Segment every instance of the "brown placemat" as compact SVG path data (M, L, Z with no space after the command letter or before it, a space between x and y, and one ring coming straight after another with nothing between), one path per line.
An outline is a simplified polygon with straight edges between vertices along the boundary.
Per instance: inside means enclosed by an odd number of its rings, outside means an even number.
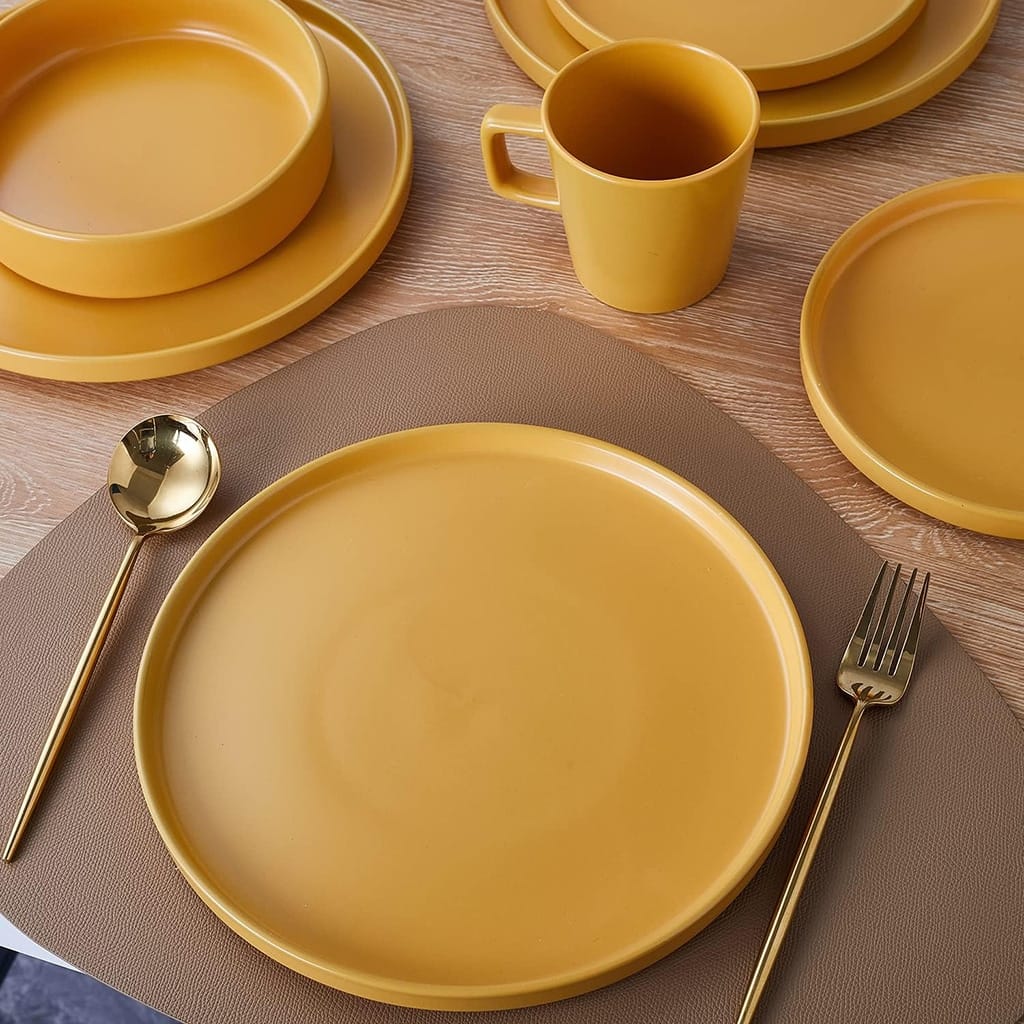
M251 949L209 913L175 870L147 814L136 778L130 734L134 678L145 636L166 591L195 548L229 512L284 473L328 451L362 438L416 425L463 420L503 420L557 426L602 438L649 456L693 481L729 509L763 546L789 588L805 626L815 671L816 714L809 764L791 822L765 867L729 909L694 940L658 964L605 990L547 1006L485 1015L494 1024L725 1024L732 1021L802 827L851 709L832 682L837 661L879 561L822 501L740 427L667 372L615 340L552 314L479 306L436 311L385 323L295 363L218 404L201 417L222 450L225 478L212 510L195 528L147 544L71 739L14 865L0 867L0 911L41 944L105 982L190 1024L467 1022L467 1014L441 1014L376 1005L307 981ZM948 634L931 619L911 695L898 708L870 713L760 1018L765 1023L1012 1024L1024 1010L1024 733L1002 699ZM127 539L101 490L41 543L2 581L0 597L0 821L10 822L35 754Z

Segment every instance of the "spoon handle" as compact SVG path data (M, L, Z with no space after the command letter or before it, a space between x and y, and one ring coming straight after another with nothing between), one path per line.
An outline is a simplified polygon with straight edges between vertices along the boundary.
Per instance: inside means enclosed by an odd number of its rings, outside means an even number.
M43 746L28 788L24 796L9 838L2 855L3 861L11 861L54 765L92 674L122 598L128 578L145 535L134 534L65 693Z

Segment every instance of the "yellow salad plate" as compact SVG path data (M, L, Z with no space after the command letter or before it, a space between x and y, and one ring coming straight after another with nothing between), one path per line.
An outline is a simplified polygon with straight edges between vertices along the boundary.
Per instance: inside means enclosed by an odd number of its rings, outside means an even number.
M348 291L374 263L398 224L408 196L412 170L412 130L408 105L399 78L378 49L346 20L310 0L290 0L289 6L306 24L323 54L329 79L331 128L338 147L323 189L307 216L277 247L235 273L183 292L132 299L85 298L42 287L0 265L0 368L34 376L65 380L104 381L149 378L175 374L222 362L271 342L309 321Z
M299 17L279 0L176 0L172 5L119 0L28 0L0 19L0 263L35 282L67 292L107 298L130 298L185 290L238 270L275 246L302 220L320 193L328 173L332 150L327 71L319 46Z
M893 44L911 25L925 7L925 0L784 0L715 0L711 2L682 2L670 0L547 0L552 12L568 33L590 49L625 38L644 37L671 38L716 51L746 72L758 90L772 90L805 85L834 76L861 64Z
M147 803L171 856L200 897L238 934L273 958L310 978L371 999L415 1007L479 1010L534 1004L573 995L619 979L673 950L722 911L757 869L782 827L804 763L813 712L808 656L795 609L765 554L725 511L683 479L625 450L575 434L511 424L458 424L423 428L371 439L313 461L253 497L207 540L176 581L155 621L141 662L135 708L136 759Z
M982 532L1024 540L1024 351L1020 342L1024 315L1024 174L996 174L945 180L898 196L855 223L829 250L812 279L805 299L801 328L801 360L805 384L814 409L837 446L867 476L902 501L946 522Z
M756 146L766 148L812 143L860 131L893 118L925 102L956 79L972 63L987 42L997 18L1000 0L928 0L926 8L902 36L882 53L854 69L824 81L805 86L761 93L761 123ZM544 89L557 71L585 49L556 21L545 0L483 0L496 37L518 67Z

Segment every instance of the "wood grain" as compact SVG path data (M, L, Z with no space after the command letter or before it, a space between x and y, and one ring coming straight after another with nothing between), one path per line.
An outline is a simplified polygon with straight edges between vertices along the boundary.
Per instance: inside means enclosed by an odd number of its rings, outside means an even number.
M372 36L396 66L409 96L415 128L415 176L408 210L388 250L363 281L327 313L282 341L225 365L165 380L105 385L53 383L0 373L0 576L103 482L109 450L127 427L154 410L194 413L293 360L385 319L442 305L490 301L551 309L616 334L668 367L749 429L827 500L880 554L927 567L936 575L931 606L996 684L1024 723L1024 544L971 534L932 520L889 497L852 468L825 436L804 395L798 365L798 321L803 292L818 261L841 230L879 203L914 186L955 175L1021 170L1024 163L1024 0L1006 0L994 36L975 65L947 90L920 108L876 129L816 146L758 152L730 272L710 298L685 312L651 318L605 308L581 289L572 273L558 217L501 201L489 192L479 158L478 125L493 101L536 103L541 93L508 59L493 37L478 0L347 0L334 6Z

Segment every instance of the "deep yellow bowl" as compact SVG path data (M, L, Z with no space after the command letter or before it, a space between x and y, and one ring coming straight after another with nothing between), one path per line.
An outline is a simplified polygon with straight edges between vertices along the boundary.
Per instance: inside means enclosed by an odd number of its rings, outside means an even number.
M30 0L0 19L0 262L30 280L63 291L96 297L128 298L182 291L234 272L272 249L302 220L323 188L332 155L327 71L322 51L302 21L279 0L44 0Z

